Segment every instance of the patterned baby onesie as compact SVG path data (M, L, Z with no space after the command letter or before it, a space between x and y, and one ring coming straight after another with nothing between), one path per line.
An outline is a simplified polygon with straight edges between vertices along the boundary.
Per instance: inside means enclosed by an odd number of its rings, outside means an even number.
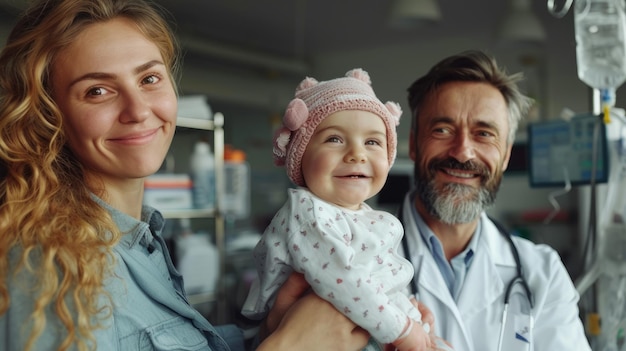
M289 189L288 201L277 213L253 252L260 278L253 285L242 310L243 314L249 318L260 319L264 317L273 303L277 291L293 270L303 273L316 294L328 301L346 316L365 329L380 343L390 343L399 337L406 325L407 317L420 322L421 316L405 294L406 288L413 276L412 265L396 253L403 234L402 226L396 217L386 212L376 211L364 203L355 211L339 207L321 200L305 188Z

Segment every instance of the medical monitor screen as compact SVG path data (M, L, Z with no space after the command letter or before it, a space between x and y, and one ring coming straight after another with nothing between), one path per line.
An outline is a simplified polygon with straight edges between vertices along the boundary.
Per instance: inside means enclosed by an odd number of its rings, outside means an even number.
M573 118L569 121L560 120L530 123L528 127L528 154L530 187L564 187L569 180L571 186L607 182L609 169L607 151L606 127L599 116L589 115L581 115ZM592 166L594 157L594 142L596 165L595 170ZM597 126L597 133L593 132Z

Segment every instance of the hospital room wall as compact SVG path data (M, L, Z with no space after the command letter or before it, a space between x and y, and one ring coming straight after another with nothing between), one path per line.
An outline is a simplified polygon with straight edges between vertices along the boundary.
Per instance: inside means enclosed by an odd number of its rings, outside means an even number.
M549 41L552 37L567 38L552 41L540 47L493 45L492 39L460 36L435 42L392 46L368 50L320 55L314 65L319 76L325 78L341 74L350 67L362 67L369 71L376 92L383 101L391 100L400 102L404 112L399 129L399 157L408 157L408 140L410 125L410 114L406 98L406 88L419 76L425 73L430 66L445 56L467 49L483 49L495 55L501 64L507 67L510 72L524 71L527 79L538 79L541 86L540 95L536 97L539 107L532 120L545 120L559 118L565 108L577 113L590 111L590 90L577 78L573 30L564 27L548 31ZM546 243L558 250L569 269L573 272L580 259L581 237L575 215L579 209L576 189L556 198L561 210L556 217L546 223L554 208L549 201L550 194L561 189L553 188L530 188L527 171L516 171L505 174L496 203L488 212L511 229L537 242ZM522 143L526 141L525 124L521 124L519 130L517 140ZM526 64L528 57L534 57L536 66L530 68Z
M361 67L369 72L375 89L381 100L399 101L404 111L399 129L398 158L408 158L409 110L406 100L406 89L414 79L423 74L436 62L446 56L467 49L482 49L491 53L511 72L524 71L527 78L540 88L534 94L539 106L535 120L557 119L566 108L577 113L590 111L590 90L577 79L573 23L564 19L553 23L547 30L547 41L541 45L516 45L498 44L494 38L476 32L435 41L408 43L374 47L368 49L319 53L311 62L311 71L305 74L323 80L336 77L355 67ZM262 224L283 202L286 187L291 185L284 175L284 171L273 166L269 157L271 150L271 132L279 121L284 108L293 96L293 90L303 77L269 81L266 89L254 85L258 77L239 77L231 79L218 72L213 74L200 66L189 65L184 68L183 87L193 91L203 90L209 80L201 77L219 78L210 80L215 87L204 91L222 90L212 103L216 110L226 110L226 139L247 151L252 169L253 214L255 223L262 223L256 228L262 231ZM529 187L527 174L521 171L505 174L496 205L488 212L509 227L538 242L545 242L558 249L569 268L579 257L581 237L575 217L578 210L577 193L575 189L566 195L557 198L564 214L570 217L558 216L547 225L542 222L553 208L547 197L558 188L533 189ZM523 142L525 126L521 124L518 139ZM226 92L237 92L228 97ZM529 58L535 59L529 66ZM227 89L219 88L228 85Z
M441 40L388 45L359 50L318 53L310 62L311 71L305 74L322 80L336 77L355 67L361 67L370 73L374 87L381 100L398 101L405 112L398 130L399 136L398 158L408 158L409 110L406 100L406 89L414 79L423 74L436 62L446 56L467 49L482 49L491 53L511 72L524 71L535 88L534 94L540 106L534 118L544 120L558 118L564 108L577 112L588 112L591 108L590 90L577 79L573 25L569 17L564 19L552 21L547 29L547 41L540 45L514 45L498 43L496 39L483 33L467 33ZM286 187L291 186L282 169L274 167L271 161L271 136L286 105L293 96L293 90L302 78L292 75L278 79L239 69L231 70L243 74L233 74L228 70L209 69L202 58L186 55L181 84L181 93L206 94L214 111L222 111L226 117L226 142L246 151L252 172L252 215L249 221L255 229L261 230L265 222L283 202ZM548 201L549 193L558 189L530 189L527 176L523 171L505 175L496 205L489 211L493 216L535 240L549 243L561 252L566 262L575 259L580 248L580 235L575 220L555 220L548 226L542 225L540 216L549 212L552 208ZM560 206L567 212L578 211L577 192L574 190L565 196L558 198ZM8 31L0 25L0 41L5 42ZM523 131L518 138L524 142ZM618 89L618 107L621 102Z

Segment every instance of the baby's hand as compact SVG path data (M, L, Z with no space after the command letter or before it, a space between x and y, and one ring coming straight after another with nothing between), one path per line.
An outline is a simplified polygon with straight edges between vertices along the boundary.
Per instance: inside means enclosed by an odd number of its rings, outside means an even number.
M409 320L409 322L403 335L392 343L396 350L403 351L426 351L433 350L435 346L434 339L432 339L428 332L421 323Z

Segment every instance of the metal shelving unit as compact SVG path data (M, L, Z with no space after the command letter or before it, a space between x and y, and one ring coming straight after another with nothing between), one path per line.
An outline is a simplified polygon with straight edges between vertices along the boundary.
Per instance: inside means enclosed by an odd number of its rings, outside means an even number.
M190 209L170 210L161 211L165 218L187 218L191 219L198 218L213 218L215 225L215 244L219 253L219 277L217 286L215 292L207 292L189 295L188 298L190 304L195 305L211 302L220 301L224 301L226 296L224 286L224 279L226 271L226 264L225 259L226 255L225 244L225 221L222 212L219 207L223 187L224 145L224 117L222 113L217 112L213 115L213 119L205 119L182 117L177 117L177 127L181 127L205 131L213 132L213 147L215 158L215 163L216 201L215 210ZM216 303L217 312L216 316L217 320L216 323L224 323L226 318L226 304L220 303Z

